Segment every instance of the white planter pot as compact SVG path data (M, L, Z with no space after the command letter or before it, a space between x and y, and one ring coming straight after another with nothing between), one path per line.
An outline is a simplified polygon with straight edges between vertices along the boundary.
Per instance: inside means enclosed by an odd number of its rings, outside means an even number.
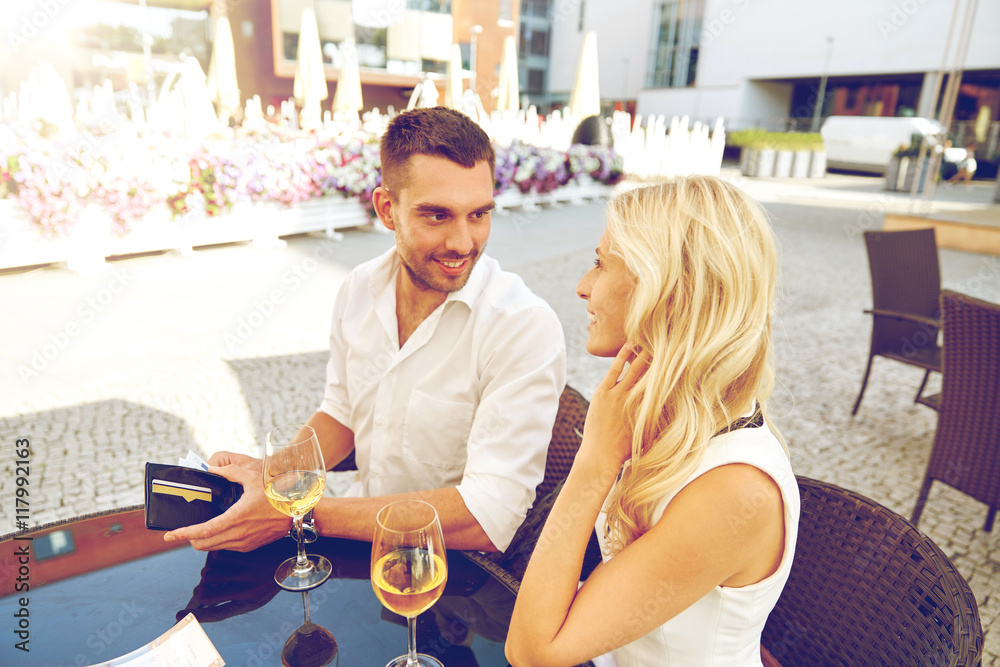
M808 178L811 158L811 151L803 150L793 152L793 160L791 170L791 176L795 178Z
M772 149L758 149L753 152L750 167L750 175L756 177L770 177L774 175L775 161L776 152Z
M897 191L897 182L899 177L901 162L900 158L892 157L886 167L883 190L888 191Z
M792 151L782 150L777 152L775 160L773 176L777 178L787 178L791 176L792 164L794 154Z
M888 191L905 192L910 191L917 176L917 170L920 160L915 157L903 157L901 158L892 158L887 166L884 189ZM929 159L924 159L922 169L924 178L918 185L918 192L922 192L929 164Z
M741 175L746 176L751 176L751 166L755 160L754 155L754 149L747 147L742 147L740 153L740 162L739 164Z
M811 152L811 155L809 171L809 178L823 178L826 174L827 155L825 150L817 150Z

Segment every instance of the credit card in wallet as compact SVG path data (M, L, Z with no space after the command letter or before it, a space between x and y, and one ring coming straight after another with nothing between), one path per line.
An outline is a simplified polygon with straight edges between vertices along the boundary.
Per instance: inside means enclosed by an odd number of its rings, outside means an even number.
M154 479L152 482L152 493L183 497L188 502L196 500L200 500L208 502L212 502L212 493L210 488L180 483L171 481Z

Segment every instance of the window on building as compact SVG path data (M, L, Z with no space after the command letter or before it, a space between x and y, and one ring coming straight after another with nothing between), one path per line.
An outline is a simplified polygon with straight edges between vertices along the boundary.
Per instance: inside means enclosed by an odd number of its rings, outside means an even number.
M106 2L93 4L89 11L71 31L71 38L76 46L108 52L119 51L134 53L143 53L143 32L148 34L151 51L154 55L166 55L176 57L181 53L207 60L210 52L209 29L209 12L148 6L144 8L132 5Z
M649 71L647 83L648 87L685 87L694 85L705 0L661 0L654 8L653 26L654 32L651 53L652 62Z
M549 53L549 33L548 29L544 29L534 28L530 25L526 23L521 23L519 44L518 51L519 55L524 56L530 55L546 57Z
M545 88L545 71L541 69L529 69L527 79L527 93L543 93Z
M521 7L521 16L547 17L550 4L550 0L522 0Z
M407 8L412 10L451 14L451 0L407 0Z
M505 22L513 22L513 0L499 0L498 5L498 21Z
M530 52L532 55L543 56L549 56L549 30L535 30L532 36Z

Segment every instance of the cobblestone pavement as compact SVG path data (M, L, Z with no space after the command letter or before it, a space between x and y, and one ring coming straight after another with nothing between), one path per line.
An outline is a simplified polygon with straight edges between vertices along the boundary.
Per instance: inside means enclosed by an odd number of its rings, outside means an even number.
M349 269L393 244L390 234L348 229L340 242L316 236L294 237L280 251L235 244L197 251L191 258L171 253L125 259L110 263L107 271L81 276L56 267L0 275L0 312L4 313L0 365L0 426L8 453L17 437L31 439L31 525L142 502L142 466L147 461L172 462L190 448L206 457L220 448L259 454L263 433L276 424L306 419L318 405L323 383L326 342L334 293ZM724 174L763 202L774 220L782 252L782 283L775 329L779 384L768 407L788 440L796 473L830 481L860 492L906 516L912 511L933 439L936 415L911 401L921 372L877 359L858 417L849 417L866 361L870 322L861 310L870 306L870 283L861 230L879 227L883 213L911 210L907 196L879 192L879 179L842 175L814 181L744 180L728 169ZM603 224L600 202L531 212L517 210L496 216L488 252L518 274L560 314L568 341L568 382L589 396L609 365L584 351L586 314L573 289L590 264ZM934 486L920 523L968 579L978 599L988 648L984 666L1000 664L1000 532L984 533L985 506L941 485ZM1000 258L941 250L943 286L1000 303ZM991 184L977 184L970 188L938 189L935 208L990 213ZM14 456L7 455L0 464L0 534L14 530ZM331 485L343 489L347 480L338 475Z

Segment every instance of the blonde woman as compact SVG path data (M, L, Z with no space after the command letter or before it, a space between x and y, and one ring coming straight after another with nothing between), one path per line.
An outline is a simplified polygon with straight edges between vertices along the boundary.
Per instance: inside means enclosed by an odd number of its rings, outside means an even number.
M576 287L589 313L587 351L615 359L594 393L577 458L543 530L522 581L507 639L507 656L515 667L573 665L592 659L621 667L760 665L760 632L786 581L794 551L799 509L797 487L783 443L765 418L765 402L773 386L771 325L777 254L769 226L761 209L738 189L715 177L695 176L626 192L609 202L606 229L597 247L595 264ZM578 584L586 544L595 524L605 559L582 585Z

